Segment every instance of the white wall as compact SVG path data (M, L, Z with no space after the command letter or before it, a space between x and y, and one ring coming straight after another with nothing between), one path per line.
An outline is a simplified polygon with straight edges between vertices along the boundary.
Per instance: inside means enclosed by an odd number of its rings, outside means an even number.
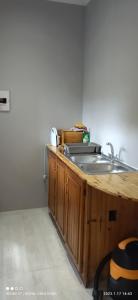
M86 9L85 22L85 52L84 75L83 108L83 120L91 129L93 139L103 145L108 141L112 142L115 148L115 153L118 153L121 148L125 148L121 153L121 158L127 163L138 168L138 81L138 0L92 0ZM103 151L108 154L109 151L108 146L104 146Z
M0 89L11 89L11 113L0 113L0 210L18 209L43 206L47 204L47 187L42 181L43 167L43 144L49 142L49 131L52 126L63 127L69 127L82 117L82 81L84 13L84 8L79 6L54 3L43 0L0 0ZM116 153L124 147L121 156L124 161L138 168L138 114L138 36L137 32L138 24L138 0L93 0L85 10L85 44L84 67L83 110L83 120L91 129L93 139L103 145L109 140L114 144ZM105 145L102 150L107 153L109 148Z
M82 91L82 63L83 21L83 8L78 6L53 3L42 0L0 0L0 89L10 89L11 93L11 113L0 113L0 210L18 209L44 206L47 202L46 189L42 179L43 169L43 145L49 142L49 131L52 126L63 127L67 128L73 125L76 121L81 119L82 113L81 93Z

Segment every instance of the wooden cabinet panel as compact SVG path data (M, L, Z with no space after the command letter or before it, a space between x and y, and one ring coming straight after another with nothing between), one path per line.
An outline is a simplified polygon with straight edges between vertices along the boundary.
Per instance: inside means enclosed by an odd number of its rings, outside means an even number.
M105 253L112 251L112 250L120 241L133 235L137 235L138 233L138 218L136 213L138 209L138 203L117 197L111 196L104 193L103 194L104 200L106 205L105 216L105 225L104 223L105 229Z
M130 236L134 235L138 233L138 216L136 212L138 211L138 204L121 198L110 195L91 187L87 187L87 192L85 204L85 221L84 242L83 269L82 276L86 285L91 282L95 274L96 269L101 261L104 257L106 255L115 248L120 241ZM107 269L103 274L107 274Z
M65 201L65 165L59 160L57 160L57 181L56 198L56 220L60 230L63 235L64 235L64 219Z
M68 177L68 209L67 228L67 242L70 249L77 263L78 261L78 250L79 232L79 224L80 206L80 201L81 189L79 185L70 177Z
M83 239L84 219L83 215L84 211L84 199L85 195L84 194L85 189L84 182L77 176L72 172L68 170L66 175L67 185L66 199L67 205L67 219L66 236L66 240L67 246L69 249L72 255L72 257L76 265L79 270L81 269L82 259L82 247Z
M54 217L59 230L65 242L67 248L75 264L79 271L81 271L83 262L82 261L83 248L84 226L84 214L85 192L85 185L86 187L85 181L81 179L73 172L58 158L55 161L55 157L51 154L49 154L49 199L48 203L51 212Z
M86 199L85 204L85 223L84 240L84 244L83 263L84 261L83 268L82 276L86 285L90 279L94 277L95 271L98 264L103 257L104 254L103 254L105 242L105 228L103 224L105 220L105 204L104 204L102 192L99 191L94 189L87 189Z
M49 172L49 181L48 198L48 205L51 212L54 217L55 215L55 205L56 189L56 156L52 155L54 154L49 153L48 156Z

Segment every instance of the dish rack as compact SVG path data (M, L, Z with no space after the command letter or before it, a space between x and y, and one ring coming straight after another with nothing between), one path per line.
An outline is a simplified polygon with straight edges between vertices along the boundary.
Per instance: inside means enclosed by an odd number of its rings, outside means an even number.
M88 154L92 153L101 154L101 145L94 143L67 143L65 144L64 145L64 153L67 154Z

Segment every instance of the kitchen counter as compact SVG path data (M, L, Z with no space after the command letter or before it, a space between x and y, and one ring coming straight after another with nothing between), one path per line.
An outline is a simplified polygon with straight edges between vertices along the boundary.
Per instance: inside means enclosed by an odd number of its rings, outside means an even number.
M65 156L61 152L63 148L58 148L48 145L49 175L49 186L48 201L49 211L54 223L60 234L65 244L65 247L72 262L76 268L85 286L89 286L92 282L97 268L102 259L113 249L114 249L119 242L127 237L136 236L138 235L138 172L130 173L107 174L101 175L88 175L81 170ZM106 270L103 276L107 277Z
M88 185L100 190L104 192L115 196L119 196L121 198L129 199L129 200L138 202L138 172L126 173L113 174L97 175L88 175L86 174L82 171L65 156L62 154L58 148L47 144L47 148L51 151L73 171L81 178L86 181Z

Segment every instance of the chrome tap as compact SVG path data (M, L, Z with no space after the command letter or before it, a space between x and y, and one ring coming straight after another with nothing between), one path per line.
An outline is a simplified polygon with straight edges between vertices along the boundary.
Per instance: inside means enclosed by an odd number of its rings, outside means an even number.
M114 159L114 148L112 144L113 143L107 142L106 145L110 146L111 151L111 155L110 153L109 155L111 159L112 162Z

